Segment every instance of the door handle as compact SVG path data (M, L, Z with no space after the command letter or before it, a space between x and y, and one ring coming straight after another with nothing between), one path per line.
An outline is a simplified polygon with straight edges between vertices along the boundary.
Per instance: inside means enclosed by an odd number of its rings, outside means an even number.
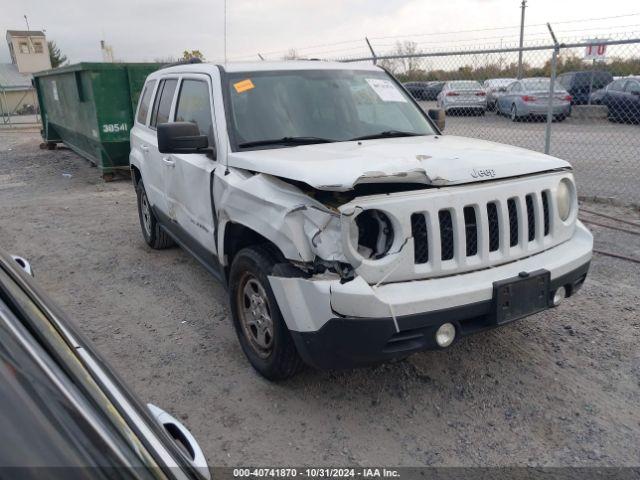
M171 167L175 167L175 161L171 159L169 158L171 157L163 157L162 159L165 164Z
M140 147L143 152L145 152L145 153L149 151L149 147L145 145L141 145L141 147Z

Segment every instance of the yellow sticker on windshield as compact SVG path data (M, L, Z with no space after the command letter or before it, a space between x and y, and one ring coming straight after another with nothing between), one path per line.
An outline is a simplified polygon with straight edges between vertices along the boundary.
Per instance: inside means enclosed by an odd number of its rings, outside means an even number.
M252 79L246 79L241 81L234 84L233 85L237 93L241 93L251 89L256 88L251 80Z

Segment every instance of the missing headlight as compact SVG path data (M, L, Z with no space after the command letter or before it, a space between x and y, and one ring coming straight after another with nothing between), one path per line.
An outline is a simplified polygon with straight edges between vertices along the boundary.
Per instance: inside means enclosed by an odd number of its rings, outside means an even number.
M378 259L383 257L389 252L394 240L394 233L391 221L387 215L379 210L372 209L364 211L357 216L355 221L358 228L358 252L362 257L370 259Z

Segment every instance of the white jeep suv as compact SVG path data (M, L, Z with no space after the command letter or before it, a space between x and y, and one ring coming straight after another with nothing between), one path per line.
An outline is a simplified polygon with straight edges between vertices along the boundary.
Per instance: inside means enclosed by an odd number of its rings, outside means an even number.
M425 112L392 76L377 66L307 61L226 65L188 64L161 69L149 76L140 100L131 137L130 160L144 239L152 248L165 248L177 243L188 251L228 287L233 322L243 350L254 367L269 380L291 377L304 363L320 368L352 367L405 357L420 350L444 348L466 335L508 323L553 306L577 292L586 277L592 253L592 235L577 219L578 204L571 166L563 160L523 149L474 139L445 135Z

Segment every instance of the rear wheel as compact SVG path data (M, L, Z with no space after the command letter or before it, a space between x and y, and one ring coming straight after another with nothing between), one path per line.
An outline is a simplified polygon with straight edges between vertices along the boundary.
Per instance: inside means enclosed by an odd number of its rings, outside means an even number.
M285 323L270 286L267 276L272 270L277 261L275 256L267 246L256 246L243 249L234 257L229 277L229 286L230 304L234 326L241 346L250 363L261 375L270 380L283 380L296 374L303 366L290 333Z
M513 104L510 111L510 118L512 122L517 122L519 119L516 105L514 104Z
M140 180L136 186L137 199L139 218L144 240L151 248L158 249L165 249L174 246L174 243L170 236L163 230L154 215L147 196L142 180Z

